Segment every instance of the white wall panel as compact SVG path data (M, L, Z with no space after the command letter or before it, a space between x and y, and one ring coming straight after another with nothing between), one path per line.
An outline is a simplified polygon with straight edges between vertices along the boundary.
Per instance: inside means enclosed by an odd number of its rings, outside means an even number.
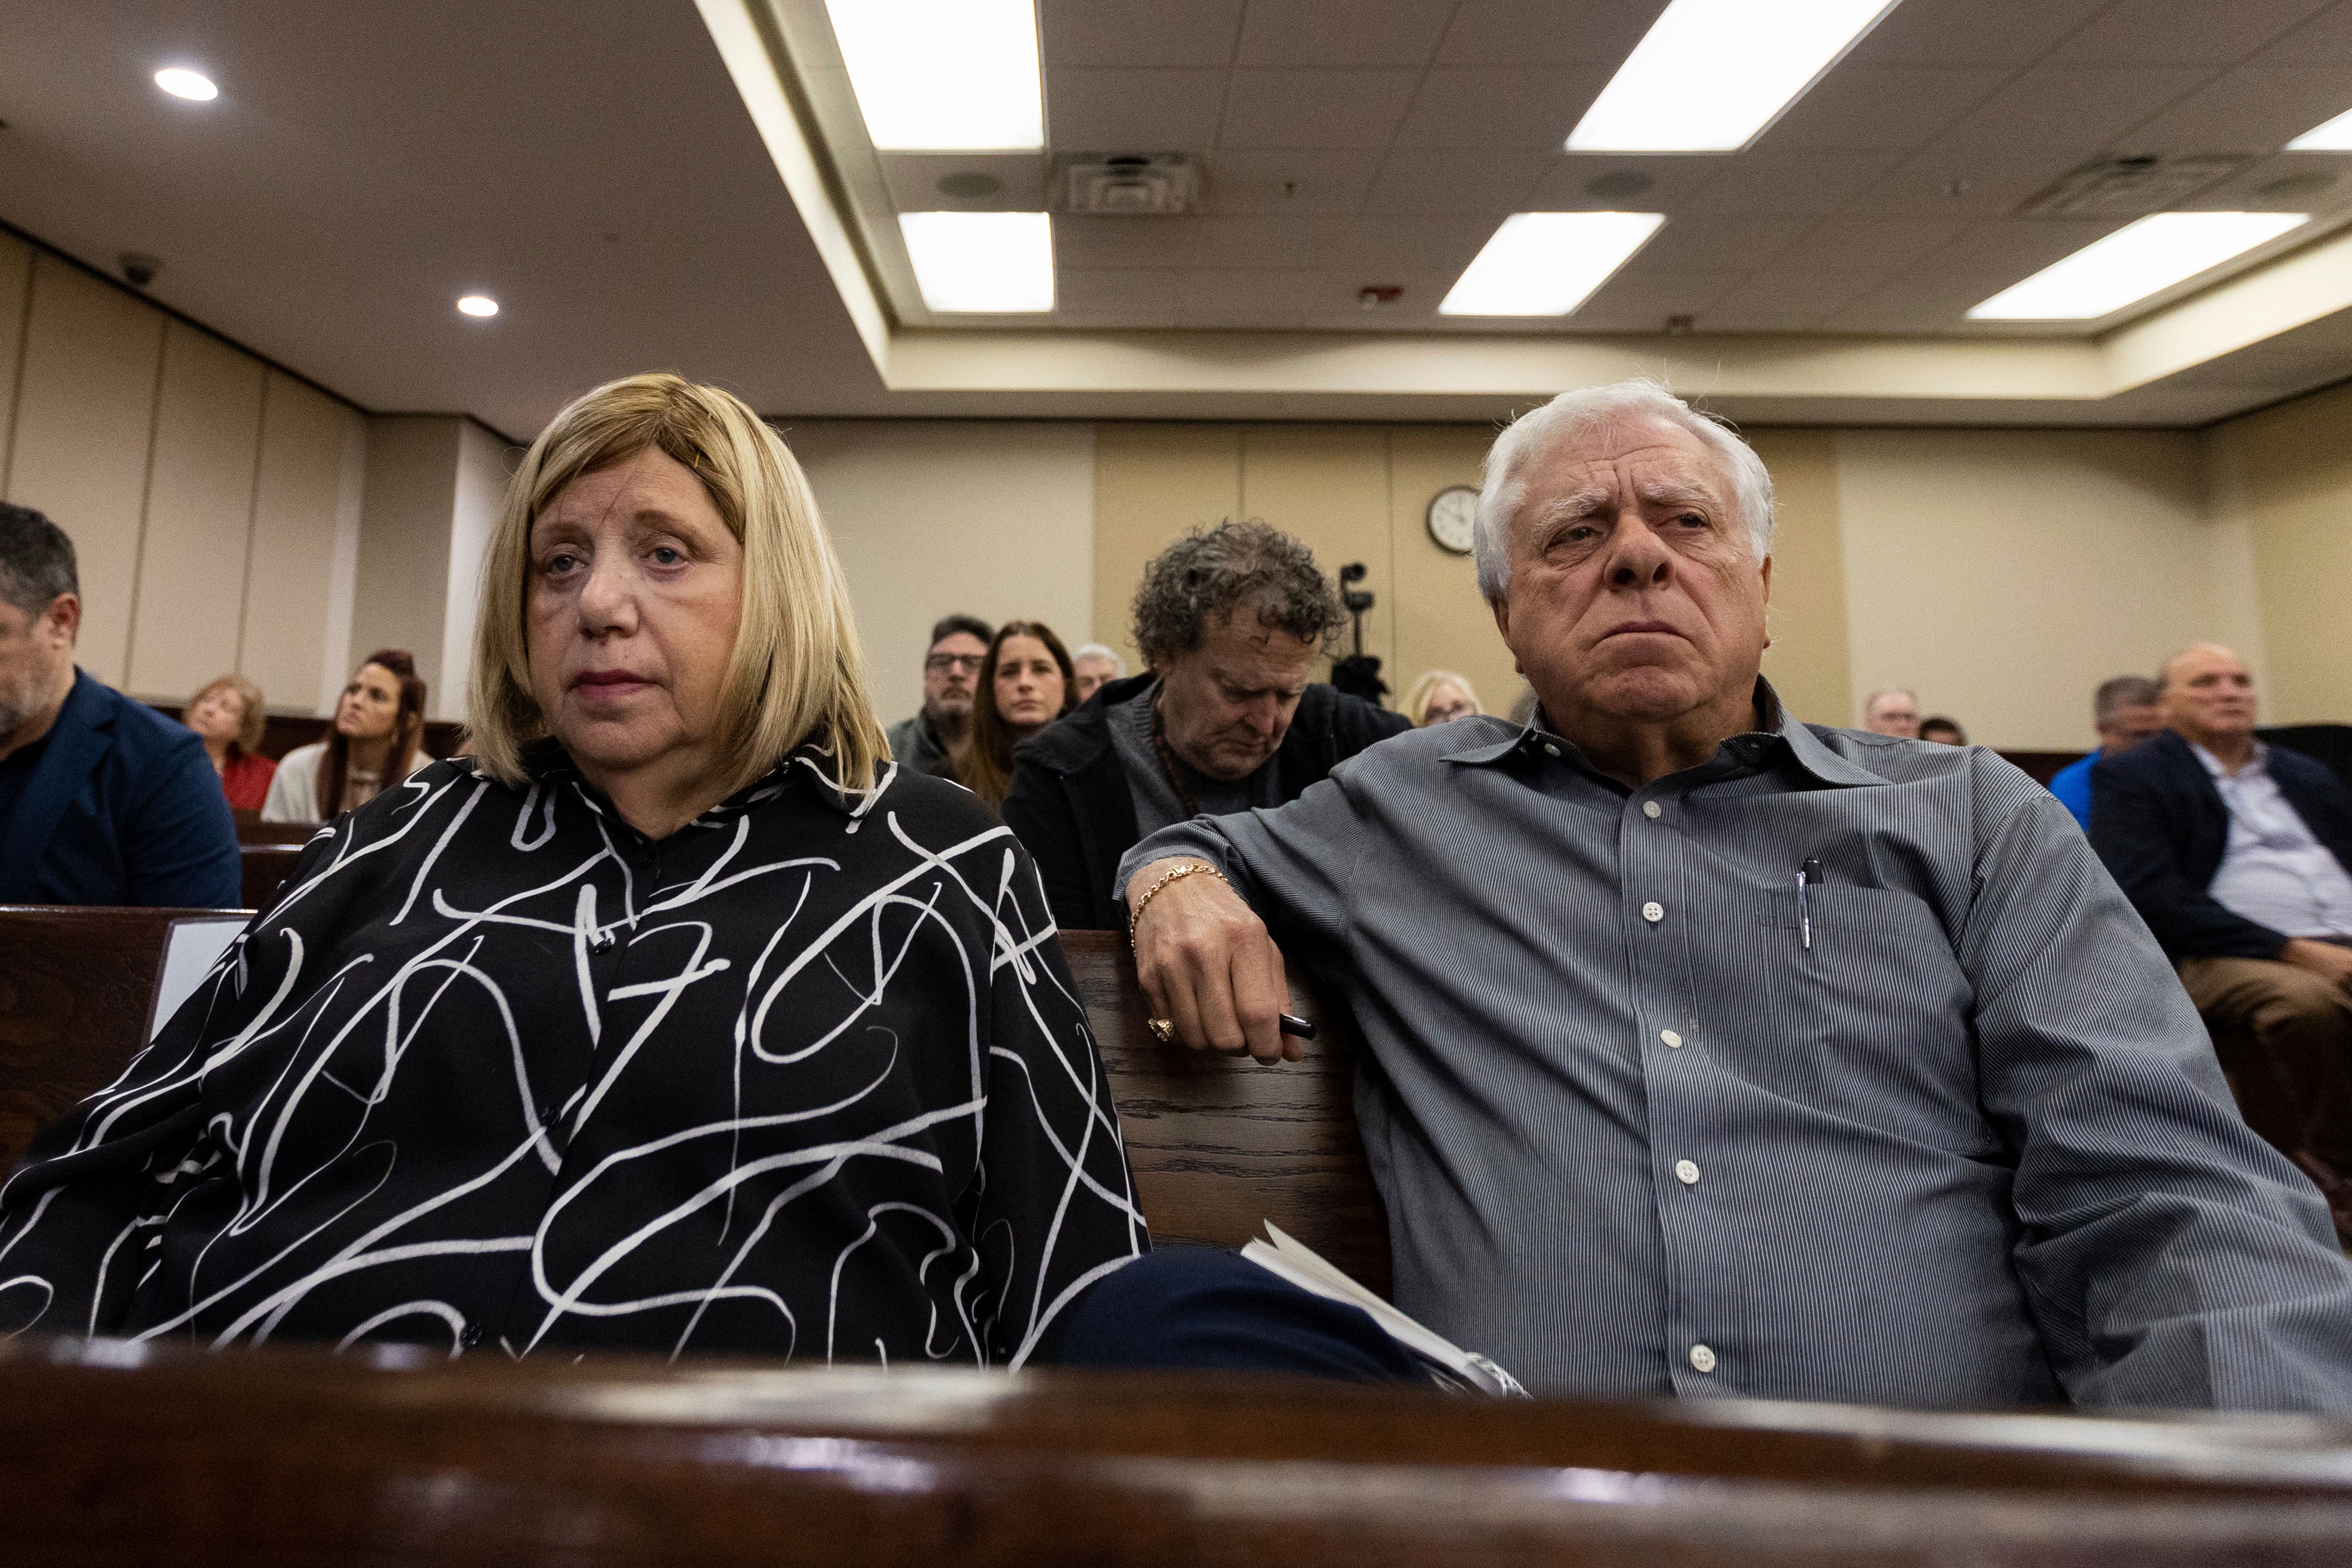
M84 612L78 660L95 678L120 685L128 652L151 434L164 317L143 302L44 254L36 257L6 499L43 511L75 540Z
M266 371L261 362L201 330L176 320L167 322L125 691L150 700L177 701L236 665Z
M327 713L347 675L365 425L362 415L289 376L270 371L261 434L237 668L261 687L273 709Z
M0 234L0 494L5 494L24 338L26 307L28 302L33 253L30 246L10 235Z

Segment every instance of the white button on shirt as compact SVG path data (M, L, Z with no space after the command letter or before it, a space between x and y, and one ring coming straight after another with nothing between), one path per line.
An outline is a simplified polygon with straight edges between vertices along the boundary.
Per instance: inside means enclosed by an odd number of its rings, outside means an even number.
M1689 1362L1696 1370L1703 1374L1713 1373L1717 1364L1717 1355L1706 1343L1693 1345L1689 1353Z
M1685 1185L1695 1185L1699 1178L1699 1169L1692 1160L1684 1159L1677 1162L1674 1167L1675 1173L1678 1179Z
M1643 803L1642 810L1645 818L1654 821L1662 817L1662 808L1659 802L1652 800Z
M1651 923L1657 923L1663 919L1664 913L1663 906L1659 903L1653 901L1644 904L1642 908L1642 915L1644 920Z
M1663 1043L1671 1048L1680 1048L1684 1042L1683 1037L1675 1030L1669 1029L1661 1031L1660 1038Z

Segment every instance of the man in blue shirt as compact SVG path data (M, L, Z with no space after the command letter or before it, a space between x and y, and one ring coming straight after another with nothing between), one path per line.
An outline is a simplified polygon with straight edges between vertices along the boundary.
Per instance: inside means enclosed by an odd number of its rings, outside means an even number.
M79 671L72 659L81 611L75 554L68 536L37 511L0 503L0 904L236 907L240 902L240 859L233 818L201 741L194 733Z
M2101 744L2087 756L2061 770L2050 780L2050 789L2087 833L2090 825L2092 800L2091 769L2101 758L2119 755L2160 732L2165 727L2160 706L2161 692L2156 682L2138 675L2120 675L2103 682L2095 694L2095 724Z

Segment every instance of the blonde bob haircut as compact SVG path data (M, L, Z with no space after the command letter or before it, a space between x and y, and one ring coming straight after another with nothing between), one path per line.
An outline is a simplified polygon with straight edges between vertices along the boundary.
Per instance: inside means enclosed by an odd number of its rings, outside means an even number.
M235 691L240 697L243 710L238 736L233 745L239 753L257 756L265 736L268 719L263 691L250 680L233 673L216 677L201 687L191 696L182 713L184 717L215 691L225 688Z
M614 380L580 397L562 411L532 444L508 486L485 565L468 703L468 747L479 768L512 787L530 781L524 750L551 733L530 686L527 613L532 524L559 493L577 477L657 449L695 473L743 552L740 620L720 695L719 752L736 760L724 789L729 795L764 776L812 737L832 756L837 784L846 791L869 791L888 748L864 687L862 657L845 584L803 471L779 436L732 394L667 372Z

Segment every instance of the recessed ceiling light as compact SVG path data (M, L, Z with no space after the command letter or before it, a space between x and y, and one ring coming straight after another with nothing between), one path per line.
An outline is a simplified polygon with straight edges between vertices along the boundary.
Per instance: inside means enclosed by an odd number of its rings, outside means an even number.
M167 68L155 72L154 80L160 89L176 97L194 101L209 101L218 97L218 89L213 80L197 71L183 68Z
M1966 313L1972 319L2096 319L2199 275L2308 222L2308 214L2229 212L2163 213L2142 218L2095 242L1980 303Z
M1565 143L1570 152L1687 152L1738 151L1765 129L1889 10L1896 0L1673 0L1589 109Z
M1037 33L1033 0L825 0L833 28L872 144L881 151L1035 150L1045 145Z
M1439 314L1475 316L1561 316L1574 310L1646 242L1665 219L1658 214L1601 212L1515 214L1505 220L1440 303Z
M500 308L496 299L481 295L469 295L460 298L457 302L457 309L468 316L486 319L496 316Z
M2352 151L2352 110L2347 110L2294 139L2285 144L2286 151L2314 151L2335 152Z
M1055 302L1051 221L1045 213L929 212L899 214L900 226L926 307L941 313L1033 313L1052 311Z

